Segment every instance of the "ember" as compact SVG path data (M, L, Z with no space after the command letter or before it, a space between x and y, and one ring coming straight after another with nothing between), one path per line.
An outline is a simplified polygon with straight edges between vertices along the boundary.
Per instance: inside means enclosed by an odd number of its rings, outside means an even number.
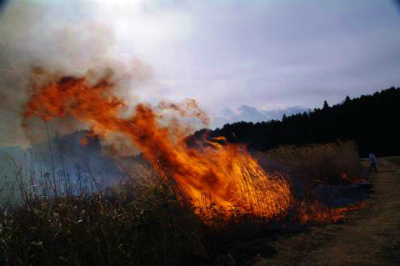
M306 204L303 202L300 207L299 218L301 224L314 223L336 223L342 221L345 217L346 212L354 211L360 209L366 205L365 201L357 204L345 207L337 208L330 208L316 201Z

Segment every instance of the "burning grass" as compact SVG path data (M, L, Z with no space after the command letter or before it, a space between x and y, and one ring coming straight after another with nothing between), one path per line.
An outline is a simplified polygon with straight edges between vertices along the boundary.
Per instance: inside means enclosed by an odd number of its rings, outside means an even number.
M80 179L66 178L63 171L46 172L42 175L33 169L25 169L16 162L17 192L21 194L20 200L3 205L0 212L0 264L9 265L191 265L211 262L227 249L220 246L236 239L247 239L256 237L273 223L274 229L282 227L285 217L277 217L273 220L243 212L239 208L223 209L212 203L206 198L202 207L208 213L199 213L199 206L194 206L170 175L166 178L153 171L142 171L141 175L130 175L123 178L120 183L107 187L101 186L94 176L79 170Z
M56 77L41 71L34 79L32 96L26 105L23 115L25 128L29 127L29 119L37 117L45 121L56 119L74 118L90 127L92 136L97 136L105 140L111 134L122 134L138 148L146 159L160 174L165 181L169 173L179 187L190 200L191 204L200 209L202 215L207 217L207 211L203 208L204 197L218 208L225 210L225 214L229 216L231 208L240 209L240 213L246 213L260 217L271 219L281 215L290 207L291 199L290 185L285 179L268 176L246 150L244 146L229 144L222 145L210 140L207 146L202 146L198 148L189 147L185 140L187 129L176 117L166 120L164 110L175 112L181 117L194 117L206 124L208 120L205 114L194 101L189 100L180 105L162 102L157 108L152 108L149 104L137 103L134 114L125 115L124 119L121 114L121 108L125 106L124 101L116 96L113 92L115 85L108 75L95 82L91 81L88 77Z
M347 183L352 183L360 181L360 159L357 146L354 142L350 141L342 142L339 141L335 143L321 144L313 144L302 147L292 146L283 146L265 153L259 153L255 156L262 162L260 163L270 168L276 168L289 174L293 177L300 178L305 184L320 183L331 184L331 185Z
M304 224L327 223L335 223L343 220L346 212L361 208L364 204L357 199L352 199L353 195L348 195L351 190L353 184L362 184L360 161L357 145L351 141L343 142L339 141L335 143L315 144L301 147L291 146L283 146L267 152L259 152L254 154L264 168L276 170L285 173L291 177L292 184L295 201L294 207L299 223Z
M273 256L274 249L255 240L261 237L267 238L284 232L289 229L299 231L306 224L336 222L344 217L344 213L352 208L333 209L328 206L296 197L290 208L273 219L255 215L234 207L227 210L214 204L205 196L201 206L194 205L171 175L163 176L157 171L142 171L140 176L129 175L122 179L120 183L107 187L101 186L95 176L80 173L81 180L72 181L73 178L65 178L63 171L47 172L42 175L26 170L16 163L17 187L21 193L22 201L3 207L0 213L1 264L12 265L193 265L226 259L222 254L232 253L234 260L243 262L262 251L264 256ZM278 174L274 175L270 174L270 178L284 178ZM247 165L240 165L245 169Z
M195 117L206 123L208 119L194 101L187 101L179 105L164 102L155 108L138 102L133 114L121 114L125 103L112 92L115 86L108 76L94 82L89 77L58 77L39 71L33 84L33 93L23 113L25 128L29 128L31 119L38 118L47 122L56 119L74 118L90 128L90 133L81 143L86 144L94 137L105 140L114 134L122 135L139 149L153 171L153 175L132 177L128 175L118 185L102 186L91 173L85 182L90 184L90 190L83 186L78 173L79 182L60 176L53 165L51 171L37 175L32 171L24 171L15 163L18 187L22 196L22 201L3 207L0 216L0 262L10 265L190 265L190 260L198 262L218 255L219 244L227 239L247 239L266 228L281 230L287 227L302 226L311 222L335 222L337 217L342 217L345 210L334 210L304 195L298 196L293 188L293 177L301 177L307 188L315 178L321 182L334 183L338 180L352 181L351 177L356 176L356 168L350 168L356 157L352 144L334 144L323 146L312 146L299 150L293 147L271 152L267 159L288 168L266 172L246 149L243 145L225 143L223 139L205 140L206 144L198 143L193 148L184 141L189 129L175 117L166 117L165 111L174 113L181 117Z

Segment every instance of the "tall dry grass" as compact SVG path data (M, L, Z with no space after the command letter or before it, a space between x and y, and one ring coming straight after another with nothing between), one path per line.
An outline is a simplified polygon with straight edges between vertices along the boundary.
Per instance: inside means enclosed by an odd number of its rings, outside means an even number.
M12 160L15 169L15 192L21 196L0 206L0 265L125 265L193 265L189 260L198 261L226 252L226 248L239 239L246 241L257 237L272 228L282 228L292 221L298 221L299 210L295 209L303 202L296 202L286 216L268 223L250 215L244 215L234 206L229 210L219 210L205 198L205 208L211 220L201 220L196 209L191 206L173 180L164 180L155 171L143 171L139 174L126 172L120 182L105 186L95 175L78 167L68 166L66 161L61 169L50 168L46 171L30 169ZM346 182L359 175L359 161L356 146L350 142L339 142L334 144L314 145L300 148L296 147L282 147L267 153L257 154L258 159L265 166L299 177L311 184L316 180L328 183ZM231 211L231 220L226 220L225 211Z
M357 146L353 141L339 142L324 144L313 144L305 146L282 146L276 149L261 153L256 153L256 156L262 165L267 168L279 170L289 174L289 176L299 178L306 184L318 182L329 184L339 184L353 182L360 177L360 160Z
M291 217L298 223L305 224L309 224L340 221L343 218L346 211L359 208L358 205L350 208L339 208L343 202L352 201L348 199L343 200L343 195L347 194L351 186L346 186L361 180L361 173L360 160L357 145L351 141L343 142L339 141L334 143L320 144L313 144L305 146L282 146L276 149L265 152L257 152L255 155L263 167L285 173L289 176L292 182L294 201L293 210L295 214Z
M76 169L75 181L61 171L38 173L26 170L14 161L15 167L15 194L21 195L7 202L2 202L0 209L0 265L38 265L42 266L71 265L180 265L190 257L203 252L200 236L200 221L194 214L190 205L181 200L173 182L164 181L155 173L146 177L134 176L126 176L120 183L103 188L93 175L86 174L80 169Z
M46 170L30 168L28 164L19 162L10 158L14 171L15 186L6 188L7 193L13 195L12 199L0 203L0 265L145 265L190 265L204 261L212 262L212 256L218 256L219 252L225 251L220 245L228 239L244 239L261 230L260 224L266 225L266 220L243 212L236 206L228 210L219 208L205 196L203 213L193 206L172 179L166 180L146 164L140 172L125 168L123 163L119 164L124 175L120 182L105 186L92 172L77 166L70 166L67 161L59 167L51 167Z

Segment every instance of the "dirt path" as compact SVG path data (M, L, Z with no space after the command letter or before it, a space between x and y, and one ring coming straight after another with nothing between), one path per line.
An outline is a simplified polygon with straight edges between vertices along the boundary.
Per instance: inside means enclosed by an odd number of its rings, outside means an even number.
M358 211L349 214L344 223L340 225L333 225L311 228L309 232L278 240L276 244L279 251L278 255L268 260L262 259L255 265L327 265L338 266L347 265L356 266L377 265L381 266L400 265L400 157L393 157L389 158L381 158L379 166L379 172L370 175L369 180L374 186L375 192L367 202L368 206ZM365 167L367 162L363 162Z

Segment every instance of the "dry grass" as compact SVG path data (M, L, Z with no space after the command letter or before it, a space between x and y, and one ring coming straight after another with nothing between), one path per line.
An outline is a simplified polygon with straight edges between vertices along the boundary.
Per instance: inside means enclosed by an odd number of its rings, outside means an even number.
M200 222L188 205L178 199L175 189L171 183L161 181L159 177L147 178L144 183L137 179L128 179L116 186L105 189L91 191L85 186L79 187L79 183L90 183L86 180L70 184L69 189L60 189L56 182L62 182L57 175L52 183L51 173L43 175L39 186L30 186L22 172L17 170L18 191L22 194L22 201L12 202L0 209L0 265L116 265L179 265L187 259L188 254L200 254L203 249L199 234Z
M14 162L15 169L16 185L20 198L0 207L0 265L138 265L192 265L192 262L202 260L211 262L222 254L226 254L236 242L253 240L274 230L281 230L292 221L297 221L298 210L290 210L287 216L268 224L265 220L258 220L251 216L242 214L234 207L231 211L231 220L225 220L225 210L215 209L211 202L208 211L213 213L211 221L201 221L174 182L162 180L158 174L153 172L144 176L126 176L121 183L106 187L90 173L85 173L78 168L73 175L67 171L57 171L37 172L28 170ZM287 147L272 151L262 158L276 165L287 165L286 172L302 177L311 182L315 179L334 184L338 178L343 182L343 172L350 177L358 175L358 154L353 143L336 143L320 146L315 145L303 148ZM245 245L246 250L254 248L254 244ZM238 251L234 256L234 260L243 255ZM223 224L223 228L216 226Z
M256 155L262 165L268 168L276 168L287 173L292 177L300 178L304 183L321 182L329 184L334 184L351 182L360 177L360 165L358 149L354 142L349 141L347 142L340 142L325 144L314 144L302 147L290 146L283 146L265 153L256 153Z
M0 205L0 265L134 265L190 265L204 261L212 264L213 258L226 250L218 248L227 239L233 243L239 239L248 238L267 226L266 220L242 213L235 206L231 210L221 210L210 201L206 211L211 215L205 220L188 201L173 180L166 180L150 169L141 171L139 175L126 171L126 175L120 183L106 187L91 173L77 167L65 167L75 170L70 172L56 170L38 171L12 160L15 170L15 189L12 200Z
M368 200L366 207L349 215L344 223L310 228L306 232L289 237L280 237L276 243L279 252L277 256L263 260L263 265L287 266L296 265L325 265L329 266L366 265L374 266L387 265L399 265L400 259L399 245L400 241L400 170L400 158L380 158L380 172L372 174L368 179L374 184L375 190L374 197ZM368 169L368 162L364 162L363 168Z
M294 201L292 217L294 223L307 224L334 223L342 220L345 212L350 208L339 209L342 199L342 194L346 196L346 185L348 185L361 180L361 170L358 149L355 143L350 141L344 142L339 142L324 144L313 144L299 147L295 146L282 146L276 149L265 152L256 152L255 156L263 167L272 171L276 171L284 173L288 175L292 183L292 190L294 197ZM353 206L355 210L359 206Z

